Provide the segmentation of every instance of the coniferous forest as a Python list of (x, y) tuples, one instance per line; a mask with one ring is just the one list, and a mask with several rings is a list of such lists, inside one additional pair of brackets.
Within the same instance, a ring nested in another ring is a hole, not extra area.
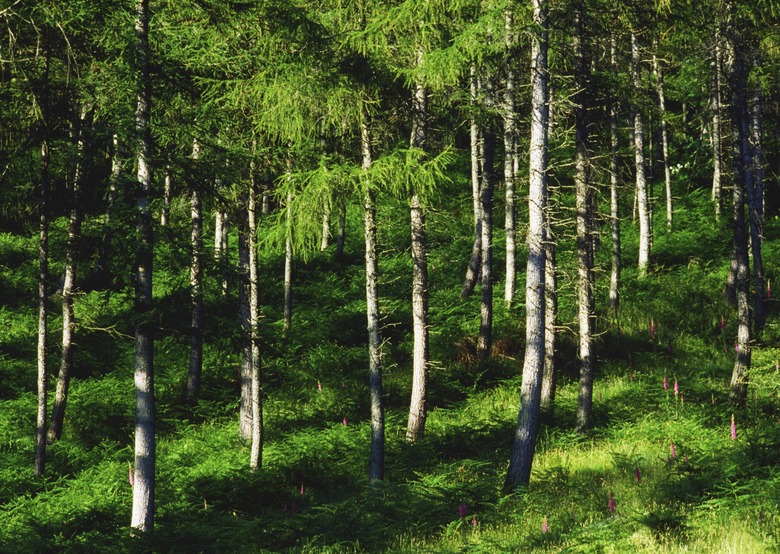
[(777, 552), (780, 542), (780, 312), (771, 290), (780, 256), (780, 7), (776, 0), (319, 0), (68, 0), (2, 0), (0, 9), (0, 552)]

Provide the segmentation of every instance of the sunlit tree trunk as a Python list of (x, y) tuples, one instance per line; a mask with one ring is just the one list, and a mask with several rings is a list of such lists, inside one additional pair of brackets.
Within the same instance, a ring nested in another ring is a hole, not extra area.
[(160, 223), (161, 226), (167, 226), (170, 218), (170, 208), (171, 208), (173, 181), (170, 164), (166, 164), (165, 169), (163, 200), (163, 207), (161, 212)]
[(666, 226), (668, 231), (672, 231), (673, 219), (673, 206), (671, 182), (671, 168), (669, 158), (668, 131), (666, 121), (666, 104), (663, 77), (656, 53), (654, 51), (652, 60), (653, 62), (653, 70), (656, 81), (656, 91), (658, 96), (660, 117), (661, 145), (663, 160), (664, 175), (666, 202)]
[(328, 248), (329, 244), (330, 234), (330, 206), (326, 205), (324, 208), (322, 220), (322, 228), (320, 244), (320, 251), (324, 251)]
[(504, 300), (507, 305), (511, 305), (514, 300), (516, 284), (516, 242), (517, 212), (515, 200), (515, 166), (517, 162), (517, 124), (515, 100), (515, 72), (514, 68), (515, 58), (514, 19), (512, 11), (508, 9), (505, 13), (505, 35), (506, 55), (504, 63), (506, 68), (504, 107), (504, 177), (505, 199), (505, 232), (506, 238), (505, 283)]
[[(201, 188), (198, 176), (193, 176), (193, 181), (190, 186), (191, 192), (191, 207), (190, 278), (191, 318), (190, 357), (186, 393), (186, 400), (191, 403), (196, 401), (199, 393), (203, 361), (203, 304), (202, 261), (203, 237)], [(193, 142), (192, 159), (196, 169), (200, 156), (200, 145), (196, 138)]]
[(766, 309), (764, 267), (762, 251), (763, 239), (764, 201), (763, 173), (764, 161), (762, 142), (762, 101), (760, 88), (755, 87), (750, 107), (751, 127), (751, 167), (752, 179), (748, 182), (751, 186), (747, 191), (747, 198), (749, 214), (751, 255), (753, 263), (753, 277), (755, 293), (753, 318), (756, 334), (760, 333), (764, 326), (766, 319)]
[(713, 155), (712, 198), (715, 208), (715, 218), (719, 218), (721, 211), (722, 197), (722, 160), (721, 115), (721, 71), (722, 61), (720, 28), (718, 24), (714, 40), (712, 68), (711, 75), (711, 96), (710, 100), (711, 108), (711, 140)]
[[(612, 248), (609, 294), (610, 306), (616, 317), (619, 311), (620, 295), (621, 247), (619, 203), (618, 155), (619, 149), (618, 126), (618, 99), (612, 98), (610, 104), (610, 212)], [(614, 80), (617, 76), (617, 42), (615, 33), (612, 32), (610, 42), (610, 70)]]
[(529, 167), (529, 204), (528, 253), (526, 288), (526, 345), (521, 388), (520, 409), (509, 466), (504, 488), (510, 490), (529, 484), (539, 425), (541, 385), (545, 356), (545, 220), (547, 177), (547, 130), (548, 107), (547, 82), (548, 78), (547, 59), (548, 41), (547, 2), (543, 0), (533, 0), (533, 20), (535, 27), (531, 42), (531, 125)]
[(545, 304), (545, 354), (541, 388), (540, 411), (549, 419), (554, 415), (554, 407), (556, 380), (555, 366), (556, 326), (558, 310), (556, 254), (556, 246), (552, 229), (552, 216), (553, 208), (550, 198), (551, 194), (548, 187), (547, 196), (547, 207), (545, 215), (545, 288), (544, 292)]
[[(227, 211), (220, 205), (217, 209), (215, 219), (215, 235), (214, 244), (215, 260), (220, 268), (222, 276), (221, 288), (223, 295), (227, 293), (228, 284), (227, 275), (228, 251), (228, 244), (230, 223)], [(217, 189), (221, 188), (219, 181), (216, 183)]]
[(137, 233), (139, 242), (136, 248), (135, 289), (135, 315), (136, 319), (134, 368), (136, 405), (135, 442), (134, 448), (135, 462), (131, 527), (134, 531), (143, 533), (151, 531), (154, 523), (156, 446), (155, 427), (155, 410), (153, 358), (152, 299), (152, 273), (153, 243), (151, 214), (149, 208), (149, 198), (151, 186), (151, 136), (150, 123), (151, 91), (148, 36), (149, 26), (148, 0), (136, 0), (135, 9), (137, 100), (135, 115), (135, 130), (137, 165)]
[(240, 391), (239, 414), (239, 438), (243, 441), (251, 441), (252, 437), (252, 350), (250, 312), (250, 259), (248, 231), (248, 221), (242, 218), (242, 225), (238, 239), (239, 308), (242, 331), (241, 350), (241, 359), (239, 369)]
[[(378, 299), (378, 267), (375, 192), (371, 183), (366, 181), (364, 185), (364, 218), (367, 316), (371, 428), (369, 463), (369, 482), (382, 480), (384, 475), (384, 421), (380, 323), (380, 315)], [(372, 164), (372, 150), (370, 130), (367, 115), (363, 109), (361, 125), (362, 167), (366, 173)]]
[[(480, 360), (489, 357), (492, 344), (493, 294), (492, 280), (493, 234), (492, 216), (493, 212), (493, 191), (495, 179), (494, 168), (496, 141), (495, 131), (491, 125), (492, 121), (488, 121), (483, 128), (483, 147), (482, 184), (480, 194), (481, 230), (481, 295), (480, 326), (477, 344), (477, 355)], [(490, 113), (494, 106), (494, 85), (492, 79), (488, 79), (485, 89), (485, 108)]]
[[(411, 251), (413, 267), (412, 292), (413, 346), (412, 367), (413, 371), (410, 407), (406, 436), (407, 442), (414, 442), (423, 436), (427, 414), (428, 348), (428, 298), (427, 281), (428, 277), (426, 244), (425, 215), (419, 194), (414, 190), (410, 200), (411, 244)], [(425, 148), (426, 142), (427, 92), (421, 82), (416, 82), (412, 97), (412, 126), (410, 146), (414, 148)], [(418, 63), (421, 63), (423, 52), (418, 50)]]
[[(471, 295), (475, 287), (481, 266), (482, 235), (481, 192), (481, 176), (482, 170), (480, 162), (482, 158), (481, 151), (480, 128), (475, 116), (471, 118), (470, 125), (471, 178), (472, 186), (472, 197), (474, 216), (474, 224), (475, 234), (470, 258), (461, 292), (461, 298), (465, 298)], [(479, 85), (476, 66), (472, 64), (470, 72), (470, 101), (472, 109), (476, 109), (478, 98)]]
[(85, 146), (84, 131), (88, 112), (85, 106), (80, 109), (79, 119), (75, 133), (78, 138), (76, 142), (77, 156), (70, 193), (70, 211), (68, 227), (68, 237), (66, 249), (66, 259), (64, 279), (62, 289), (62, 315), (63, 323), (61, 356), (54, 403), (51, 420), (48, 432), (48, 442), (51, 443), (60, 439), (62, 432), (74, 355), (74, 348), (73, 337), (75, 327), (74, 312), (75, 266), (76, 252), (81, 233), (81, 220), (80, 197), (81, 185), (84, 169), (84, 150)]
[[(644, 126), (640, 106), (635, 104), (633, 108), (634, 112), (634, 138), (636, 181), (636, 199), (638, 207), (639, 231), (639, 248), (638, 263), (639, 277), (647, 275), (651, 244), (651, 232), (650, 211), (646, 173), (644, 147)], [(639, 44), (636, 32), (632, 31), (631, 35), (632, 53), (632, 70), (634, 90), (639, 93), (642, 87)]]
[(284, 300), (283, 329), (286, 333), (291, 328), (292, 316), (292, 277), (293, 269), (292, 220), (291, 216), (292, 194), (288, 193), (286, 204), (286, 222), (284, 272)]
[(249, 317), (251, 352), (251, 415), (252, 421), (250, 459), (250, 469), (254, 471), (261, 467), (264, 436), (262, 405), (263, 401), (262, 394), (259, 322), (259, 292), (257, 258), (257, 192), (253, 174), (250, 184), (247, 210), (248, 224), (249, 276)]

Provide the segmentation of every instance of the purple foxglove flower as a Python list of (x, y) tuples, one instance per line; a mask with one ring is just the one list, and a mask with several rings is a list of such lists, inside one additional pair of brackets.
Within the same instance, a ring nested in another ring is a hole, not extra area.
[(737, 431), (734, 416), (732, 413), (731, 420), (731, 424), (730, 428), (731, 432), (731, 436), (732, 440), (737, 440)]
[(348, 425), (347, 420), (347, 418), (345, 417), (343, 417), (342, 423), (345, 427), (346, 426)]
[(674, 389), (674, 394), (676, 397), (679, 393), (679, 387), (677, 379), (675, 377), (673, 391)]
[(664, 390), (668, 390), (668, 380), (666, 375), (664, 374), (663, 382), (663, 386)]
[(545, 534), (549, 532), (549, 525), (548, 521), (547, 516), (544, 516), (541, 527), (543, 533)]
[(301, 483), (300, 490), (299, 489), (300, 495), (304, 495), (305, 493), (305, 488), (303, 483)]
[(468, 508), (466, 504), (465, 503), (461, 503), (458, 508), (458, 511), (460, 518), (465, 518), (467, 514), (468, 510)]
[(670, 449), (672, 458), (675, 459), (677, 458), (677, 454), (675, 446), (673, 442), (670, 442)]
[(609, 497), (609, 502), (608, 504), (610, 513), (613, 514), (615, 513), (616, 505), (614, 497), (612, 492), (610, 492)]

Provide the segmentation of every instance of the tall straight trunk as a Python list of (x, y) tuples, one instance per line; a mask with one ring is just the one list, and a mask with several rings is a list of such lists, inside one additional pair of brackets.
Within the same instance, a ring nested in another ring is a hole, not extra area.
[[(46, 432), (48, 373), (47, 361), (48, 339), (48, 268), (49, 200), (49, 175), (50, 157), (49, 148), (47, 123), (44, 119), (44, 134), (41, 146), (40, 190), (39, 247), (38, 306), (37, 361), (37, 408), (35, 466), (34, 473), (37, 478), (45, 474), (46, 450)], [(47, 54), (46, 69), (46, 78), (48, 78), (48, 69), (49, 63)]]
[(722, 145), (721, 114), (721, 76), (722, 58), (720, 29), (718, 25), (714, 40), (711, 79), (710, 103), (711, 107), (711, 140), (713, 155), (712, 198), (714, 205), (716, 221), (719, 217), (721, 212), (722, 197)]
[(741, 30), (732, 22), (728, 32), (733, 50), (733, 65), (731, 75), (731, 112), (733, 123), (735, 170), (733, 198), (733, 236), (734, 256), (737, 262), (736, 279), (736, 294), (738, 317), (738, 334), (735, 346), (736, 356), (732, 374), (730, 398), (735, 404), (744, 405), (747, 397), (748, 377), (751, 361), (749, 283), (749, 264), (748, 241), (744, 211), (747, 191), (753, 188), (753, 171), (752, 150), (750, 144), (750, 117), (747, 101), (747, 87), (748, 71), (746, 67), (746, 53)]
[[(490, 354), (492, 342), (493, 298), (492, 275), (492, 257), (493, 227), (492, 222), (493, 208), (494, 168), (496, 136), (490, 121), (483, 127), (483, 146), (484, 162), (482, 168), (482, 184), (480, 197), (481, 215), (481, 295), (480, 326), (477, 347), (477, 355), (479, 359), (486, 359)], [(489, 113), (493, 108), (493, 101), (494, 87), (492, 79), (489, 79), (485, 89), (485, 107)]]
[(506, 250), (505, 271), (506, 275), (505, 282), (504, 301), (509, 307), (513, 303), (516, 289), (516, 256), (517, 252), (516, 239), (517, 217), (515, 185), (515, 166), (517, 159), (517, 124), (515, 98), (515, 75), (514, 64), (515, 56), (514, 21), (513, 13), (509, 9), (505, 13), (505, 35), (506, 55), (504, 63), (506, 72), (504, 106), (504, 160), (505, 220)]
[(291, 212), (292, 194), (288, 193), (286, 205), (286, 226), (285, 249), (284, 272), (284, 298), (283, 329), (286, 333), (291, 327), (292, 315), (292, 278), (293, 266), (292, 225)]
[(154, 522), (156, 446), (155, 427), (156, 423), (154, 390), (152, 308), (152, 278), (153, 242), (151, 213), (149, 209), (149, 197), (151, 190), (151, 131), (150, 127), (151, 85), (149, 70), (149, 44), (148, 39), (149, 23), (148, 0), (136, 0), (135, 9), (137, 100), (135, 115), (135, 130), (137, 165), (136, 197), (137, 215), (136, 231), (139, 239), (136, 248), (135, 275), (135, 346), (134, 365), (136, 409), (135, 438), (134, 452), (135, 462), (131, 527), (134, 531), (142, 533), (152, 531)]
[(173, 181), (170, 164), (166, 164), (165, 167), (164, 186), (163, 199), (163, 207), (161, 212), (160, 223), (161, 226), (167, 226), (170, 218), (170, 208), (171, 208)]
[(337, 243), (335, 257), (338, 260), (343, 259), (345, 246), (346, 224), (346, 205), (344, 197), (340, 197), (338, 201), (338, 226)]
[[(425, 215), (419, 194), (414, 190), (410, 200), (411, 251), (413, 267), (412, 290), (413, 346), (413, 365), (412, 389), (406, 437), (407, 442), (414, 442), (423, 436), (427, 413), (428, 347), (428, 278), (425, 223)], [(412, 97), (412, 128), (410, 140), (410, 146), (414, 148), (426, 148), (427, 93), (421, 82), (416, 82)], [(421, 63), (423, 53), (421, 48), (418, 52), (418, 63)]]
[(752, 179), (748, 182), (751, 186), (747, 191), (750, 231), (750, 244), (753, 263), (753, 276), (755, 293), (753, 318), (756, 334), (760, 333), (765, 324), (766, 314), (764, 268), (762, 252), (763, 234), (764, 206), (763, 172), (764, 160), (761, 137), (762, 133), (762, 101), (760, 88), (756, 87), (753, 92), (753, 96), (750, 107), (751, 129), (751, 167)]
[[(475, 232), (472, 250), (461, 292), (462, 299), (471, 295), (475, 287), (481, 266), (482, 237), (481, 190), (481, 175), (482, 171), (480, 162), (482, 158), (481, 149), (481, 132), (476, 117), (472, 117), (470, 123), (471, 180), (472, 184), (472, 199), (474, 215), (474, 226)], [(470, 71), (470, 104), (472, 109), (476, 109), (478, 100), (479, 84), (476, 65), (472, 64)]]
[[(186, 393), (186, 400), (191, 403), (195, 402), (199, 394), (203, 362), (203, 309), (202, 256), (203, 246), (201, 189), (197, 176), (191, 186), (191, 235), (190, 254), (191, 258), (190, 273), (191, 317), (190, 357)], [(196, 138), (193, 142), (192, 158), (196, 165), (200, 157), (200, 145)]]
[[(646, 166), (644, 150), (644, 125), (640, 106), (635, 103), (634, 108), (634, 138), (636, 181), (636, 199), (638, 207), (639, 229), (639, 245), (638, 266), (639, 276), (643, 277), (647, 274), (651, 244), (651, 221), (646, 174)], [(639, 94), (642, 86), (640, 60), (640, 53), (637, 33), (633, 30), (631, 34), (632, 54), (632, 66), (633, 84), (635, 92)]]
[[(227, 271), (228, 257), (228, 244), (230, 223), (227, 211), (222, 207), (218, 207), (215, 219), (215, 237), (214, 248), (216, 261), (221, 270), (222, 280), (221, 285), (222, 293), (226, 295), (228, 287)], [(219, 179), (216, 184), (218, 191), (221, 187)]]
[(262, 393), (259, 322), (259, 292), (257, 258), (257, 191), (253, 176), (249, 189), (249, 194), (247, 211), (248, 223), (249, 271), (249, 316), (251, 351), (251, 415), (252, 419), (250, 461), (250, 469), (254, 471), (262, 466), (262, 453), (264, 437), (262, 405), (263, 401)]
[(239, 369), (240, 391), (239, 414), (239, 439), (243, 441), (250, 441), (252, 437), (252, 351), (250, 309), (250, 261), (248, 224), (247, 220), (242, 218), (243, 223), (238, 238), (239, 310), (242, 330), (241, 351), (241, 357)]
[(666, 121), (666, 104), (663, 77), (656, 53), (654, 51), (653, 56), (653, 70), (656, 81), (656, 90), (659, 102), (661, 146), (663, 161), (666, 203), (666, 226), (668, 231), (672, 231), (673, 217), (673, 205), (671, 183), (671, 168), (669, 158), (668, 133)]
[(547, 62), (548, 38), (547, 1), (543, 0), (533, 0), (533, 19), (536, 29), (531, 42), (531, 122), (529, 168), (529, 212), (527, 277), (526, 282), (526, 344), (521, 389), (520, 408), (509, 466), (504, 488), (509, 490), (528, 485), (530, 477), (539, 425), (541, 388), (541, 383), (545, 357), (545, 220), (547, 180), (547, 162), (548, 100), (547, 89), (548, 73)]
[(324, 208), (322, 220), (322, 228), (320, 244), (320, 251), (324, 251), (328, 248), (329, 244), (330, 234), (330, 206), (326, 205)]
[(62, 315), (63, 323), (61, 356), (54, 403), (48, 434), (48, 442), (51, 443), (61, 438), (62, 431), (74, 354), (73, 336), (75, 327), (74, 314), (75, 258), (77, 248), (81, 233), (80, 192), (83, 175), (83, 160), (85, 144), (84, 133), (84, 127), (88, 113), (85, 106), (80, 111), (78, 125), (76, 132), (77, 137), (77, 158), (70, 193), (70, 210), (66, 251), (66, 260), (64, 280), (62, 290)]
[(587, 62), (584, 47), (584, 7), (582, 1), (576, 1), (574, 11), (574, 33), (572, 38), (573, 52), (575, 59), (575, 139), (575, 171), (574, 178), (576, 194), (576, 224), (578, 259), (578, 277), (577, 281), (578, 301), (578, 332), (579, 388), (576, 424), (577, 430), (582, 431), (589, 425), (592, 414), (592, 401), (594, 368), (593, 355), (593, 292), (591, 212), (592, 204), (589, 180), (589, 166), (587, 116)]
[[(612, 250), (609, 295), (610, 307), (616, 316), (619, 310), (620, 296), (621, 250), (619, 203), (618, 153), (619, 149), (617, 100), (613, 98), (610, 102), (610, 208)], [(610, 42), (610, 69), (613, 79), (617, 79), (617, 42), (615, 33), (612, 32)]]
[(550, 199), (551, 195), (548, 188), (547, 195), (547, 208), (545, 216), (545, 288), (544, 292), (545, 304), (545, 354), (541, 388), (540, 411), (549, 419), (553, 417), (554, 409), (556, 379), (554, 355), (555, 355), (556, 332), (555, 328), (558, 310), (557, 283), (556, 247), (552, 231), (552, 213), (553, 209)]
[[(369, 365), (369, 379), (371, 422), (371, 432), (369, 462), (369, 482), (382, 481), (384, 474), (384, 448), (385, 438), (383, 401), (380, 317), (378, 297), (378, 265), (375, 192), (370, 182), (364, 182), (364, 212), (367, 321)], [(370, 129), (364, 109), (361, 124), (362, 168), (366, 173), (372, 164), (372, 153)]]

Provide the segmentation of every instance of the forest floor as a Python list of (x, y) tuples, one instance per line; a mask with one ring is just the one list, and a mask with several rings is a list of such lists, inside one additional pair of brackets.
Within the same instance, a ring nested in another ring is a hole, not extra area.
[[(554, 414), (541, 427), (530, 487), (509, 496), (501, 493), (518, 413), (523, 340), (522, 270), (519, 302), (509, 310), (503, 306), (501, 277), (496, 284), (495, 346), (492, 359), (478, 365), (472, 352), (479, 323), (479, 295), (460, 301), (460, 284), (470, 250), (468, 199), (459, 220), (443, 209), (430, 212), (431, 332), (430, 412), (424, 439), (411, 446), (404, 439), (411, 378), (408, 231), (403, 206), (387, 204), (379, 212), (387, 436), (385, 482), (367, 485), (369, 407), (361, 221), (357, 208), (350, 208), (345, 259), (333, 261), (333, 248), (296, 262), (293, 329), (281, 333), (282, 259), (279, 253), (265, 252), (261, 260), (266, 441), (261, 472), (249, 472), (249, 448), (238, 440), (240, 328), (233, 275), (223, 297), (217, 264), (207, 269), (205, 355), (201, 400), (193, 407), (182, 401), (188, 363), (188, 300), (185, 207), (180, 205), (180, 227), (157, 232), (155, 291), (161, 322), (155, 353), (158, 423), (156, 532), (142, 539), (129, 536), (132, 491), (127, 474), (133, 456), (132, 289), (125, 286), (79, 294), (76, 304), (78, 350), (63, 439), (49, 447), (46, 478), (34, 478), (35, 376), (37, 246), (35, 236), (0, 235), (0, 552), (660, 552), (743, 553), (780, 551), (780, 324), (777, 300), (770, 299), (768, 324), (754, 344), (747, 407), (737, 410), (728, 401), (737, 314), (722, 298), (729, 262), (729, 222), (713, 223), (706, 192), (679, 200), (675, 232), (667, 233), (658, 222), (650, 276), (640, 280), (632, 266), (624, 270), (619, 317), (606, 314), (606, 273), (598, 273), (598, 334), (593, 426), (585, 435), (573, 431), (577, 397), (572, 239), (561, 238), (560, 275), (559, 381)], [(780, 219), (767, 220), (765, 262), (771, 281), (780, 260)], [(50, 365), (58, 368), (59, 298), (52, 297)], [(631, 266), (636, 258), (635, 232), (625, 220), (624, 261)], [(606, 234), (598, 254), (601, 268), (608, 268), (609, 242)], [(53, 241), (53, 273), (60, 270), (63, 244)], [(503, 275), (502, 238), (496, 236), (497, 275)], [(64, 221), (57, 221), (52, 236), (63, 236)]]

